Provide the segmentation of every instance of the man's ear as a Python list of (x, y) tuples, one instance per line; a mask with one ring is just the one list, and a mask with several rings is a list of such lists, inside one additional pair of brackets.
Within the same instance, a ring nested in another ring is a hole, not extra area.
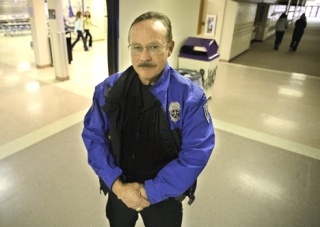
[(168, 46), (169, 52), (168, 53), (168, 57), (171, 56), (172, 53), (174, 48), (175, 42), (173, 41), (171, 41)]

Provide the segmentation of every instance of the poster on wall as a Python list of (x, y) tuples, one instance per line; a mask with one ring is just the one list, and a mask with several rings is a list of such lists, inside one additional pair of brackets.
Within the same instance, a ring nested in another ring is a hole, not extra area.
[(216, 15), (207, 15), (205, 25), (205, 35), (214, 36), (215, 32), (216, 19)]

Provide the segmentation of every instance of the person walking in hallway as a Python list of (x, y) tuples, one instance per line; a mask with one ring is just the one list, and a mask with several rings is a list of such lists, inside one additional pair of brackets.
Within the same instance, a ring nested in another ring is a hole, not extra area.
[(183, 214), (182, 202), (185, 197), (189, 197), (189, 205), (193, 202), (197, 179), (209, 160), (215, 144), (215, 134), (212, 120), (208, 111), (207, 99), (203, 89), (187, 78), (181, 75), (169, 65), (168, 60), (172, 53), (174, 45), (171, 22), (169, 18), (164, 14), (152, 11), (142, 14), (135, 19), (129, 28), (128, 43), (128, 51), (131, 56), (132, 65), (123, 72), (115, 73), (96, 86), (93, 96), (93, 104), (85, 116), (82, 137), (88, 153), (88, 161), (100, 180), (101, 189), (108, 194), (106, 209), (106, 214), (111, 227), (134, 226), (140, 214), (145, 225), (150, 227), (181, 227)]
[(83, 42), (85, 52), (86, 51), (88, 51), (88, 49), (85, 38), (83, 34), (83, 27), (82, 12), (80, 11), (78, 11), (76, 15), (76, 20), (75, 25), (74, 32), (77, 33), (77, 37), (75, 41), (74, 41), (71, 46), (72, 50), (73, 48), (80, 39), (81, 38)]
[(276, 37), (274, 45), (274, 49), (277, 50), (278, 50), (283, 38), (285, 31), (288, 27), (287, 15), (284, 13), (282, 13), (276, 23), (275, 27), (276, 33)]
[(306, 18), (305, 14), (302, 14), (299, 19), (295, 22), (295, 26), (292, 37), (292, 40), (290, 44), (290, 51), (296, 51), (300, 41), (304, 33), (304, 29), (306, 28), (307, 24)]
[(85, 36), (85, 40), (89, 42), (89, 47), (92, 47), (92, 36), (90, 32), (91, 25), (92, 26), (96, 26), (92, 24), (91, 19), (91, 15), (89, 11), (87, 10), (84, 15), (84, 28)]

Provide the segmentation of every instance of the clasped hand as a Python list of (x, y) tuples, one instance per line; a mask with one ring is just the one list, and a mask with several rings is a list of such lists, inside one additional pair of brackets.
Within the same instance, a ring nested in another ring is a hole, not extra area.
[(141, 210), (149, 206), (150, 206), (150, 202), (148, 200), (145, 189), (144, 190), (143, 184), (136, 183), (124, 183), (117, 179), (114, 183), (112, 187), (112, 190), (117, 196), (123, 202), (130, 208), (137, 210), (137, 209)]

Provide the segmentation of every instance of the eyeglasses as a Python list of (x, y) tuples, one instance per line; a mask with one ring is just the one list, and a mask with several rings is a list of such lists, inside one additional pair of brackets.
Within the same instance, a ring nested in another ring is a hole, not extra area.
[(142, 54), (144, 48), (146, 48), (149, 53), (155, 55), (161, 54), (163, 50), (163, 49), (168, 43), (169, 42), (162, 44), (150, 44), (145, 47), (144, 47), (139, 44), (132, 44), (127, 47), (131, 50), (131, 54), (136, 56)]

